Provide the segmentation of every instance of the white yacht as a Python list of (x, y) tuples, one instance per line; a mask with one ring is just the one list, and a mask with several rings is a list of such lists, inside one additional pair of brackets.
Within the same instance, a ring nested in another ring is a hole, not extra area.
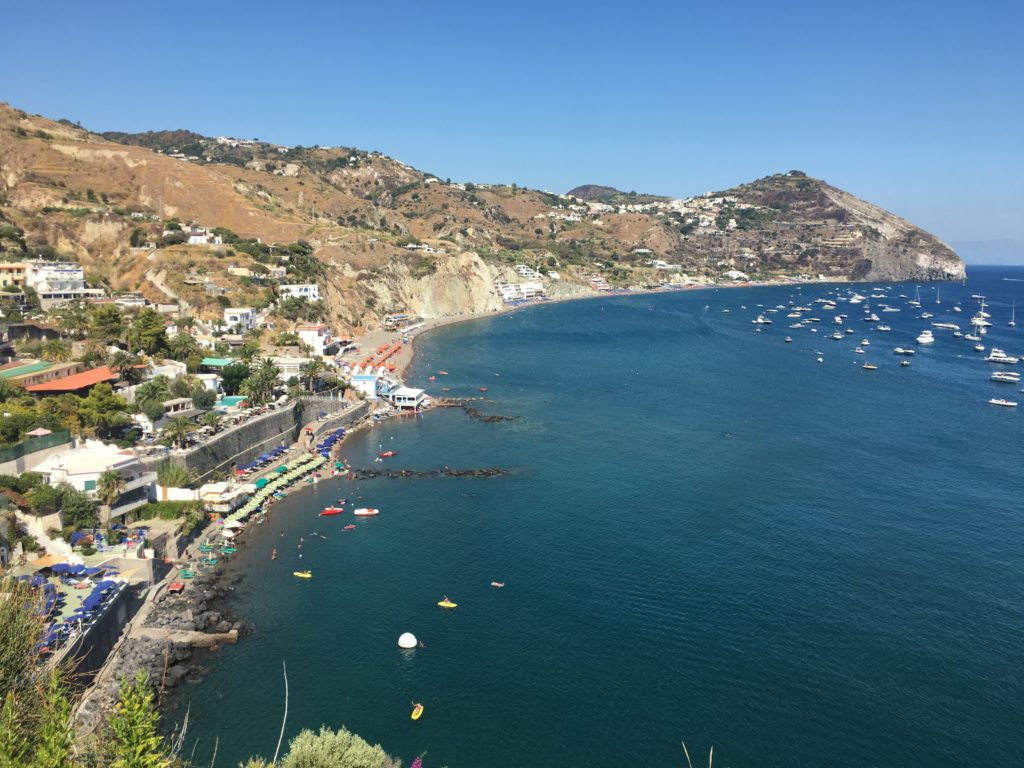
[(855, 348), (854, 352), (858, 354), (865, 354), (865, 353), (864, 349), (859, 346)]
[(930, 344), (934, 343), (934, 338), (931, 330), (925, 329), (927, 330), (922, 331), (920, 335), (917, 336), (916, 341), (919, 344), (923, 345)]
[(1020, 382), (1020, 374), (1016, 372), (1008, 372), (996, 371), (990, 376), (990, 380), (997, 382), (1016, 384)]
[(768, 319), (764, 314), (759, 314), (756, 319), (751, 321), (753, 324), (764, 325), (768, 324), (772, 324), (772, 320)]
[(988, 355), (985, 359), (986, 362), (1008, 364), (1016, 364), (1020, 361), (1018, 357), (1006, 355), (1004, 351), (998, 348), (992, 347)]
[(931, 324), (933, 328), (951, 330), (956, 331), (960, 331), (959, 326), (953, 323), (943, 322), (934, 322)]
[(877, 331), (883, 332), (887, 332), (891, 331), (891, 327), (883, 324), (884, 325), (878, 325), (876, 328)]
[(898, 347), (894, 349), (894, 354), (898, 355), (909, 356), (913, 356), (915, 353), (914, 349)]
[(870, 346), (870, 341), (867, 339), (863, 339), (861, 342), (861, 346)]
[(985, 348), (983, 344), (982, 343), (978, 343), (974, 346), (974, 350), (978, 352), (984, 352)]
[(990, 404), (997, 405), (1005, 407), (1017, 407), (1017, 402), (1010, 401), (1002, 398), (993, 398), (988, 401)]
[(842, 325), (843, 323), (843, 319), (842, 317), (838, 315), (834, 317), (834, 324), (838, 325)]
[(835, 331), (831, 336), (832, 339), (838, 341), (843, 339), (844, 335), (838, 331)]

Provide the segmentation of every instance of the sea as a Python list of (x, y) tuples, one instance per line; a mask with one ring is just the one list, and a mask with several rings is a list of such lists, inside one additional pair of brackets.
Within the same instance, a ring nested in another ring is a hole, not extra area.
[[(209, 676), (184, 692), (192, 707), (184, 755), (229, 767), (252, 755), (273, 756), (287, 700), (284, 742), (304, 728), (345, 726), (408, 764), (423, 752), (426, 767), (684, 766), (683, 741), (695, 762), (727, 766), (1010, 766), (1024, 763), (1024, 396), (1017, 385), (990, 382), (990, 372), (1015, 368), (983, 362), (990, 346), (1024, 354), (1024, 267), (970, 267), (967, 283), (825, 284), (697, 290), (548, 304), (446, 327), (421, 338), (406, 382), (440, 396), (470, 398), (479, 414), (510, 417), (487, 423), (456, 407), (385, 421), (346, 440), (342, 455), (354, 467), (393, 470), (506, 468), (506, 476), (331, 479), (297, 489), (243, 537), (240, 551), (223, 566), (235, 586), (235, 609), (255, 625), (255, 634), (206, 658)], [(981, 353), (950, 330), (935, 329), (935, 344), (917, 345), (914, 337), (934, 322), (954, 322), (967, 334), (980, 302), (971, 295), (984, 295), (991, 324)], [(344, 496), (351, 507), (379, 507), (377, 518), (319, 517), (317, 512)], [(805, 305), (821, 321), (790, 329), (792, 307)], [(412, 632), (424, 646), (407, 652), (396, 644), (403, 632)], [(426, 706), (420, 721), (409, 719), (413, 700)], [(1019, 408), (990, 405), (991, 397), (1022, 402)], [(1018, 327), (1007, 326), (1016, 303), (1023, 308)], [(841, 299), (833, 311), (822, 310), (821, 298)], [(896, 346), (915, 349), (912, 358), (894, 355)], [(458, 608), (437, 607), (446, 595)]]

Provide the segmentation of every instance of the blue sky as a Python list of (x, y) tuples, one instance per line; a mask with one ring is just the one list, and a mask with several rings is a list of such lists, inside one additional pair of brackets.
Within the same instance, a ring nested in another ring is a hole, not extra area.
[(775, 172), (799, 168), (904, 216), (952, 243), (988, 243), (987, 262), (1015, 252), (1024, 261), (1024, 50), (1020, 42), (1024, 4), (1006, 2), (732, 2), (541, 3), (433, 2), (352, 3), (339, 2), (245, 3), (16, 3), (5, 10), (5, 44), (0, 47), (0, 101), (53, 118), (67, 117), (97, 131), (178, 128), (293, 144), (347, 145), (382, 151), (424, 170), (453, 179), (512, 183), (561, 192), (583, 182), (681, 196), (722, 188)]

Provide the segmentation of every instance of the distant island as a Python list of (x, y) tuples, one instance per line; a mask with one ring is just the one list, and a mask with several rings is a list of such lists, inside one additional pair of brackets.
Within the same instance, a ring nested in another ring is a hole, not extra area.
[(51, 120), (2, 104), (0, 114), (0, 258), (56, 257), (76, 259), (98, 283), (110, 290), (140, 290), (150, 302), (181, 297), (198, 317), (217, 316), (226, 305), (251, 306), (269, 301), (267, 275), (286, 268), (291, 282), (317, 286), (320, 317), (353, 332), (381, 326), (390, 313), (405, 312), (425, 318), (486, 311), (535, 295), (568, 296), (603, 290), (668, 287), (728, 281), (811, 280), (959, 280), (964, 264), (949, 246), (907, 221), (797, 170), (777, 174), (729, 189), (678, 199), (587, 184), (561, 195), (509, 185), (460, 182), (415, 169), (378, 152), (344, 147), (283, 147), (253, 138), (207, 137), (185, 129), (139, 133), (94, 133), (67, 119)]

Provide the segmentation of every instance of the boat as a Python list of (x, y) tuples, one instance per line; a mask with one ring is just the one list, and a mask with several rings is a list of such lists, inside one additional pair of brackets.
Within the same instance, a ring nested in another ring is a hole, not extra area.
[(764, 314), (759, 314), (756, 319), (751, 321), (753, 324), (764, 325), (770, 325), (773, 321), (765, 316)]
[(859, 346), (855, 348), (854, 352), (858, 354), (865, 354), (865, 351)]
[(293, 576), (304, 579), (310, 579), (312, 576), (311, 572), (307, 570), (303, 571), (297, 571), (293, 572)]
[(937, 293), (935, 303), (940, 305), (941, 301), (941, 286), (937, 286)]
[(877, 325), (876, 330), (880, 332), (887, 332), (891, 331), (891, 327), (887, 325), (881, 324), (883, 325)]
[(453, 609), (457, 607), (457, 603), (450, 601), (446, 595), (443, 600), (438, 602), (437, 605), (440, 607), (448, 609)]
[(863, 369), (868, 370), (877, 370), (877, 365), (876, 365), (869, 363), (865, 363), (862, 367)]
[(841, 340), (844, 338), (843, 334), (838, 331), (836, 331), (830, 336), (834, 340)]
[(492, 587), (501, 588), (505, 587), (505, 583), (503, 582), (492, 581), (491, 584)]
[(959, 326), (953, 323), (941, 322), (934, 322), (931, 324), (933, 328), (951, 330), (956, 331), (960, 331)]
[(894, 354), (907, 356), (911, 356), (915, 354), (915, 350), (908, 348), (904, 348), (898, 347), (894, 349)]
[(925, 345), (934, 343), (934, 338), (931, 330), (927, 330), (922, 331), (920, 335), (917, 336), (916, 341), (919, 344)]
[(357, 527), (353, 524), (349, 524), (345, 526), (344, 525), (343, 530), (349, 531), (347, 530), (353, 530)]
[(411, 719), (416, 720), (420, 719), (424, 709), (424, 705), (421, 703), (416, 703), (411, 713)]
[(353, 516), (376, 516), (379, 514), (379, 510), (375, 508), (358, 508), (353, 511)]
[(477, 389), (479, 390), (477, 391), (483, 392), (487, 392), (489, 388), (485, 387), (481, 387)]
[(1010, 372), (998, 371), (991, 374), (990, 379), (991, 381), (1016, 384), (1020, 382), (1020, 374), (1016, 372)]
[(378, 454), (379, 458), (390, 458), (397, 455), (396, 451), (390, 450), (389, 451), (385, 451)]
[(861, 342), (861, 346), (868, 346), (870, 345), (870, 341), (867, 339), (863, 339)]
[(1013, 301), (1011, 313), (1011, 319), (1008, 323), (1008, 326), (1013, 327), (1016, 325), (1015, 320), (1015, 298)]
[(436, 381), (436, 376), (432, 375), (428, 377), (428, 381)]
[(320, 517), (327, 516), (332, 516), (339, 515), (345, 512), (343, 507), (325, 507), (319, 514)]
[(793, 340), (792, 337), (787, 336), (784, 340), (786, 344), (787, 343), (792, 343)]
[(1004, 351), (998, 348), (992, 347), (988, 356), (984, 358), (985, 362), (1008, 364), (1017, 364), (1019, 361), (1019, 357), (1006, 355)]
[(993, 398), (988, 401), (991, 404), (1006, 407), (1017, 407), (1017, 402), (1011, 401), (1001, 398)]
[(974, 350), (978, 352), (984, 352), (985, 348), (983, 344), (979, 343), (974, 346)]
[(439, 370), (437, 373), (439, 374), (437, 375), (441, 375), (445, 376), (448, 375), (448, 372), (443, 370)]
[(909, 360), (903, 360), (901, 361), (900, 362), (900, 366), (903, 367), (907, 367), (911, 364)]

